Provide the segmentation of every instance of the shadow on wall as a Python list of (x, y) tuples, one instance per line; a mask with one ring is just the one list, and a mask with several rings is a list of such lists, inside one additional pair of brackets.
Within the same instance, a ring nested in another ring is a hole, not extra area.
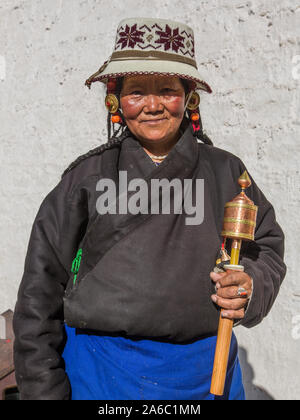
[(247, 351), (243, 347), (239, 347), (238, 353), (243, 376), (243, 382), (246, 396), (246, 400), (274, 400), (274, 398), (264, 389), (255, 385), (253, 382), (254, 376), (254, 371), (252, 367), (248, 362), (247, 357)]

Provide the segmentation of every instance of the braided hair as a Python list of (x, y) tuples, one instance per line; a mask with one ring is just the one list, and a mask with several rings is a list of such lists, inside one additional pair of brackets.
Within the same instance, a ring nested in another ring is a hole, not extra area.
[(119, 136), (110, 138), (108, 142), (99, 146), (80, 156), (72, 163), (68, 166), (68, 167), (63, 173), (61, 177), (62, 178), (82, 161), (89, 157), (102, 154), (104, 151), (117, 147), (119, 147), (123, 140), (130, 135), (130, 133), (128, 129), (123, 131), (123, 133)]
[(199, 116), (200, 130), (196, 132), (195, 136), (204, 143), (209, 145), (213, 146), (213, 144), (212, 140), (208, 137), (206, 133), (203, 132), (203, 127), (201, 117), (201, 115), (199, 111)]
[[(200, 111), (198, 108), (199, 118), (199, 125), (200, 127), (198, 131), (194, 131), (194, 136), (203, 142), (204, 143), (213, 146), (213, 144), (212, 140), (208, 137), (206, 133), (203, 132), (203, 126)], [(188, 96), (194, 88), (194, 86), (186, 79), (180, 79), (185, 91), (186, 96)], [(184, 120), (188, 121), (184, 123), (190, 123), (190, 117), (188, 111), (186, 111)]]

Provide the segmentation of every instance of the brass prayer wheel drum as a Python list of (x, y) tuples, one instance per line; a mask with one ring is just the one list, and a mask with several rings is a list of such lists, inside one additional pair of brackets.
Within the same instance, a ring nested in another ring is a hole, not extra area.
[(254, 240), (254, 237), (258, 207), (254, 205), (253, 201), (245, 194), (244, 189), (249, 187), (251, 185), (251, 181), (246, 171), (240, 176), (238, 182), (242, 189), (241, 193), (236, 196), (233, 200), (225, 204), (224, 212), (223, 229), (221, 233), (223, 237), (234, 239), (240, 239), (248, 241)]

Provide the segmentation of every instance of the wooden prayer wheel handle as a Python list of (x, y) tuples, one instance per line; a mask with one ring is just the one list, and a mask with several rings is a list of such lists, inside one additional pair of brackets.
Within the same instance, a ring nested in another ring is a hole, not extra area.
[[(217, 340), (215, 354), (211, 384), (210, 393), (219, 396), (223, 395), (226, 377), (228, 360), (229, 353), (233, 326), (234, 321), (226, 318), (222, 318), (220, 313), (218, 329)], [(244, 267), (240, 265), (229, 265), (223, 267), (229, 272), (234, 271), (244, 271)]]

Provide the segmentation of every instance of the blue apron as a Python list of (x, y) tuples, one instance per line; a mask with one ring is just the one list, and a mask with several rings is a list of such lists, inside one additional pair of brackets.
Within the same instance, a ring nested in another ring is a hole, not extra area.
[(237, 354), (237, 340), (233, 333), (232, 338), (228, 364), (228, 370), (224, 393), (223, 397), (216, 397), (209, 393), (216, 341), (216, 335), (187, 344), (176, 344), (146, 339), (130, 339), (119, 336), (111, 336), (90, 334), (83, 330), (72, 328), (66, 326), (67, 340), (63, 354), (66, 372), (71, 384), (71, 400), (210, 400), (214, 399), (241, 400), (245, 399), (241, 371)]

